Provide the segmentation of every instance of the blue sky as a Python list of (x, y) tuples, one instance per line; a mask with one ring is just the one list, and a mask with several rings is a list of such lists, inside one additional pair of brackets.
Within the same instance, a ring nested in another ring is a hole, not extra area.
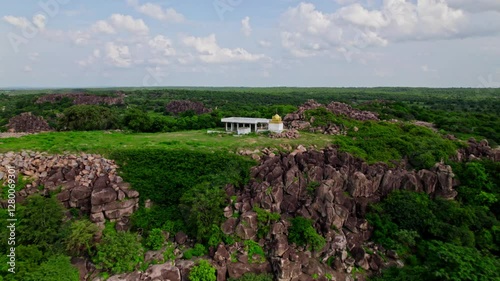
[(412, 86), (435, 87), (500, 87), (500, 0), (334, 0), (312, 1), (276, 0), (271, 1), (255, 0), (156, 1), (152, 0), (42, 0), (38, 1), (1, 1), (0, 9), (0, 87), (199, 86), (322, 86), (331, 87)]

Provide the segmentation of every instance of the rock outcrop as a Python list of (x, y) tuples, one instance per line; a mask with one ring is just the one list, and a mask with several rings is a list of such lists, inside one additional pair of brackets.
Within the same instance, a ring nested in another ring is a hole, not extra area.
[(483, 140), (479, 142), (474, 139), (475, 138), (470, 138), (467, 143), (467, 147), (458, 150), (457, 154), (454, 160), (459, 161), (468, 161), (473, 160), (479, 158), (485, 158), (489, 159), (493, 161), (500, 161), (500, 149), (492, 149), (489, 144), (487, 140)]
[[(95, 154), (79, 154), (51, 155), (44, 153), (25, 151), (20, 153), (9, 152), (0, 155), (0, 181), (7, 173), (7, 166), (13, 167), (28, 183), (17, 194), (17, 201), (22, 202), (27, 196), (37, 193), (47, 195), (51, 192), (57, 193), (56, 197), (67, 208), (78, 208), (83, 212), (90, 215), (90, 220), (99, 224), (103, 224), (105, 220), (118, 221), (117, 226), (123, 229), (127, 228), (128, 218), (138, 207), (139, 193), (131, 189), (129, 184), (123, 181), (121, 177), (117, 175), (117, 165), (112, 161)], [(0, 202), (4, 208), (6, 202)]]
[(292, 130), (286, 130), (280, 133), (271, 132), (269, 135), (270, 138), (281, 138), (294, 139), (298, 139), (300, 136), (300, 132), (294, 129), (290, 129)]
[[(281, 219), (270, 226), (270, 231), (262, 242), (268, 253), (272, 270), (279, 280), (307, 280), (312, 278), (313, 274), (324, 277), (328, 274), (338, 280), (346, 280), (355, 266), (374, 272), (396, 263), (395, 259), (385, 262), (380, 258), (387, 255), (386, 251), (369, 242), (373, 229), (364, 218), (368, 205), (379, 201), (393, 190), (401, 189), (425, 192), (431, 196), (439, 196), (449, 199), (456, 197), (456, 192), (453, 188), (453, 173), (450, 166), (438, 163), (430, 170), (410, 171), (399, 168), (389, 168), (386, 164), (380, 163), (371, 165), (346, 153), (340, 152), (334, 147), (318, 151), (300, 147), (290, 153), (283, 153), (271, 156), (267, 154), (263, 155), (259, 166), (253, 168), (251, 172), (252, 178), (248, 185), (242, 190), (236, 192), (237, 200), (225, 208), (227, 219), (220, 228), (226, 235), (235, 235), (242, 239), (257, 239), (258, 227), (254, 207), (281, 214)], [(300, 216), (313, 220), (316, 230), (325, 237), (327, 244), (323, 249), (313, 252), (289, 243), (288, 236), (289, 218)], [(230, 267), (229, 263), (220, 263), (219, 268)], [(226, 251), (233, 255), (231, 248), (227, 247)]]
[(314, 117), (307, 119), (305, 113), (306, 111), (320, 108), (324, 108), (335, 115), (340, 115), (348, 117), (352, 119), (363, 121), (373, 120), (378, 121), (379, 119), (377, 114), (373, 112), (357, 110), (346, 104), (338, 102), (332, 102), (326, 106), (319, 103), (313, 100), (309, 100), (298, 108), (296, 112), (288, 114), (283, 119), (285, 127), (290, 129), (303, 130), (308, 129), (313, 132), (320, 132), (324, 134), (336, 135), (345, 134), (346, 129), (334, 124), (329, 124), (325, 126), (317, 127), (313, 128), (311, 124), (314, 122)]
[(7, 126), (9, 132), (18, 133), (34, 133), (52, 131), (54, 130), (52, 129), (43, 117), (34, 115), (30, 112), (26, 112), (11, 118)]
[(193, 111), (194, 113), (198, 115), (211, 112), (211, 110), (207, 108), (200, 102), (185, 100), (174, 100), (167, 104), (165, 108), (167, 112), (168, 112), (174, 115), (178, 115), (184, 112), (189, 111)]
[(37, 99), (36, 104), (49, 103), (55, 103), (59, 102), (65, 98), (70, 99), (74, 105), (98, 105), (102, 104), (111, 105), (120, 105), (124, 104), (125, 94), (121, 92), (117, 92), (112, 96), (103, 96), (80, 93), (53, 94), (45, 95)]

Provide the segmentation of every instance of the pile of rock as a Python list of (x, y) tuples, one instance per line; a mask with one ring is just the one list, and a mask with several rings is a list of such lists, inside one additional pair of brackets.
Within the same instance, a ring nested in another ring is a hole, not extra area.
[(500, 149), (492, 149), (489, 144), (487, 140), (485, 139), (479, 142), (478, 142), (473, 138), (468, 139), (468, 146), (464, 148), (458, 150), (457, 154), (454, 160), (459, 161), (468, 161), (473, 160), (479, 158), (485, 158), (489, 159), (493, 161), (500, 161)]
[(311, 128), (310, 129), (311, 132), (320, 133), (328, 135), (347, 135), (347, 130), (341, 124), (340, 126), (335, 124), (328, 124), (325, 126), (323, 126)]
[(82, 93), (77, 93), (55, 94), (45, 95), (37, 99), (36, 104), (49, 103), (55, 103), (59, 102), (65, 98), (72, 100), (73, 104), (78, 105), (98, 105), (102, 104), (109, 105), (120, 105), (124, 104), (125, 94), (121, 92), (117, 92), (112, 96), (101, 96)]
[(30, 112), (24, 112), (17, 116), (12, 117), (7, 125), (9, 132), (16, 133), (22, 132), (25, 133), (32, 133), (52, 131), (54, 130), (52, 129), (43, 117), (34, 115)]
[(335, 114), (336, 115), (343, 115), (355, 120), (366, 121), (370, 120), (379, 121), (378, 114), (373, 112), (367, 111), (363, 111), (355, 109), (348, 105), (344, 103), (336, 102), (330, 102), (332, 103), (328, 104), (326, 108), (331, 112)]
[[(20, 153), (11, 152), (0, 155), (0, 180), (6, 175), (7, 166), (13, 167), (19, 174), (27, 179), (28, 183), (17, 194), (17, 201), (22, 202), (27, 196), (37, 193), (47, 195), (51, 192), (57, 192), (56, 196), (66, 208), (79, 208), (82, 212), (90, 214), (90, 220), (102, 225), (105, 218), (110, 220), (119, 222), (117, 226), (123, 229), (127, 228), (128, 218), (138, 207), (139, 193), (131, 189), (129, 184), (123, 181), (121, 177), (117, 175), (117, 165), (111, 160), (106, 159), (99, 155), (89, 154), (79, 154), (52, 155), (36, 152), (24, 151)], [(7, 202), (1, 202), (3, 207)]]
[[(290, 153), (282, 153), (273, 157), (263, 156), (260, 165), (251, 170), (252, 180), (243, 190), (227, 189), (229, 196), (237, 195), (237, 200), (226, 207), (225, 212), (226, 220), (220, 228), (226, 235), (235, 235), (243, 239), (257, 239), (258, 226), (257, 215), (252, 208), (257, 207), (273, 212), (281, 214), (281, 220), (272, 224), (269, 233), (261, 243), (271, 254), (270, 260), (272, 269), (279, 280), (296, 280), (296, 278), (309, 278), (314, 274), (329, 274), (339, 280), (347, 277), (356, 265), (371, 272), (401, 263), (395, 258), (385, 262), (381, 257), (391, 255), (387, 251), (369, 242), (373, 229), (364, 218), (368, 204), (377, 202), (393, 190), (401, 189), (425, 192), (431, 195), (451, 199), (457, 194), (454, 188), (453, 173), (450, 166), (438, 163), (431, 170), (409, 171), (399, 168), (389, 168), (386, 164), (380, 163), (371, 165), (346, 153), (340, 152), (333, 147), (322, 150), (308, 150), (302, 146)], [(311, 252), (288, 242), (288, 218), (300, 216), (313, 220), (315, 228), (325, 237), (327, 244), (322, 250)], [(329, 258), (332, 262), (332, 268), (325, 263)], [(228, 267), (230, 263), (218, 265), (222, 268)], [(249, 269), (244, 264), (238, 267)], [(227, 252), (232, 253), (230, 249), (226, 247)]]
[(340, 127), (335, 124), (329, 124), (326, 126), (311, 128), (311, 125), (314, 121), (314, 116), (308, 119), (306, 118), (305, 113), (308, 110), (324, 108), (336, 115), (341, 115), (346, 116), (352, 119), (363, 121), (373, 120), (378, 121), (379, 119), (377, 114), (373, 112), (357, 110), (346, 104), (338, 102), (332, 102), (326, 106), (323, 105), (313, 100), (308, 100), (304, 105), (300, 106), (296, 112), (288, 114), (283, 119), (285, 127), (290, 129), (303, 130), (308, 129), (313, 132), (319, 132), (332, 135), (346, 134), (346, 129)]
[(170, 102), (170, 103), (166, 105), (166, 111), (174, 115), (178, 115), (184, 112), (188, 111), (192, 111), (196, 114), (198, 115), (211, 112), (211, 110), (205, 107), (203, 103), (194, 101), (186, 100), (175, 100)]
[(298, 139), (300, 136), (300, 132), (294, 129), (289, 129), (291, 130), (286, 130), (280, 133), (271, 132), (269, 135), (270, 138), (276, 139), (281, 138), (294, 139)]

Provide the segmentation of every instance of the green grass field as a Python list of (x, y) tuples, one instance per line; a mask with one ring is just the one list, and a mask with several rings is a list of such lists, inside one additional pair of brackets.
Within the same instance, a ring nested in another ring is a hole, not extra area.
[(28, 150), (37, 151), (45, 151), (53, 153), (74, 152), (98, 153), (106, 155), (110, 152), (117, 149), (157, 148), (174, 149), (193, 149), (211, 151), (218, 151), (222, 150), (235, 152), (241, 149), (255, 149), (269, 147), (280, 148), (280, 144), (288, 144), (294, 147), (300, 144), (307, 146), (315, 144), (318, 148), (325, 147), (333, 142), (334, 136), (306, 133), (301, 133), (300, 139), (272, 139), (264, 135), (235, 136), (224, 134), (209, 134), (205, 131), (189, 131), (169, 133), (131, 133), (98, 131), (84, 132), (59, 132), (43, 133), (16, 138), (10, 138), (0, 139), (0, 152)]

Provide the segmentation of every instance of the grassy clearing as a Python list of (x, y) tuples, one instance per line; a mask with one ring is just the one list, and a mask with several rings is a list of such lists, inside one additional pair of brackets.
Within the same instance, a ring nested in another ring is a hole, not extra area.
[(264, 135), (235, 136), (223, 134), (208, 134), (204, 131), (188, 131), (168, 133), (133, 133), (97, 131), (85, 132), (59, 132), (43, 133), (16, 138), (0, 139), (0, 152), (28, 150), (45, 151), (52, 153), (73, 152), (99, 153), (106, 155), (118, 149), (156, 148), (169, 149), (192, 149), (210, 151), (237, 151), (241, 149), (259, 149), (267, 147), (273, 147), (280, 148), (280, 144), (288, 144), (293, 147), (299, 145), (316, 145), (319, 149), (332, 143), (335, 137), (331, 136), (307, 133), (301, 133), (301, 137), (295, 140), (285, 139), (272, 139)]

